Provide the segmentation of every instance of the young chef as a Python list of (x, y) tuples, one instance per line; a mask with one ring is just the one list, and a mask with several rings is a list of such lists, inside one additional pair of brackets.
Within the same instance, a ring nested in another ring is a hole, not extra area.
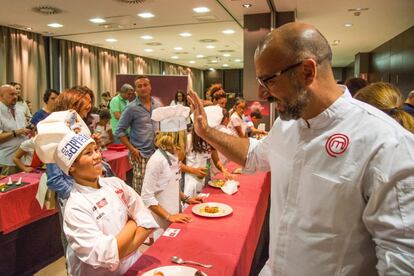
[(102, 178), (101, 153), (93, 140), (81, 130), (86, 126), (83, 122), (74, 122), (73, 118), (77, 117), (73, 111), (62, 111), (53, 113), (37, 125), (38, 133), (35, 139), (35, 147), (40, 159), (46, 163), (56, 163), (64, 173), (73, 177), (75, 183), (65, 207), (63, 228), (69, 244), (67, 251), (68, 275), (122, 275), (136, 262), (140, 255), (137, 249), (157, 225), (150, 213), (145, 207), (139, 195), (121, 180), (115, 177)]
[(189, 197), (180, 191), (180, 181), (181, 177), (180, 162), (184, 157), (184, 153), (187, 124), (190, 108), (181, 105), (162, 107), (153, 110), (152, 116), (152, 120), (160, 122), (160, 130), (155, 139), (155, 146), (158, 148), (150, 158), (147, 165), (141, 195), (144, 203), (153, 213), (155, 219), (161, 228), (154, 232), (155, 241), (165, 230), (173, 222), (187, 223), (191, 221), (191, 216), (180, 213), (181, 207), (180, 201), (187, 204), (194, 204), (201, 203), (202, 199), (198, 197)]

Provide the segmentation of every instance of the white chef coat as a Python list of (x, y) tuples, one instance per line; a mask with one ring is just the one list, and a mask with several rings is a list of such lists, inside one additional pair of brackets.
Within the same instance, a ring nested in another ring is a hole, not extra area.
[[(211, 152), (200, 153), (193, 151), (192, 142), (192, 135), (188, 134), (187, 138), (186, 161), (186, 165), (192, 167), (196, 168), (207, 167), (208, 160), (211, 159)], [(189, 173), (185, 173), (184, 180), (184, 191), (183, 191), (186, 196), (195, 197), (204, 188), (205, 178), (199, 179), (196, 175)]]
[[(180, 205), (179, 184), (181, 177), (181, 172), (179, 168), (179, 159), (174, 155), (165, 151), (172, 165), (169, 164), (167, 159), (158, 148), (150, 158), (147, 164), (141, 194), (142, 199), (146, 207), (160, 205), (170, 214), (176, 214), (180, 212)], [(153, 212), (152, 213), (156, 221), (160, 225), (160, 229), (154, 230), (154, 240), (158, 239), (171, 223)]]
[(65, 207), (63, 228), (69, 244), (67, 252), (68, 270), (68, 275), (122, 275), (133, 265), (140, 255), (138, 250), (123, 259), (119, 259), (116, 236), (122, 229), (125, 225), (129, 217), (135, 220), (138, 225), (147, 228), (158, 228), (157, 224), (137, 193), (120, 179), (115, 177), (99, 178), (100, 189), (80, 185), (75, 183)]
[[(269, 258), (260, 275), (374, 275), (414, 275), (414, 136), (399, 125), (390, 117), (371, 106), (351, 98), (347, 90), (343, 96), (336, 100), (329, 108), (306, 123), (303, 119), (287, 121), (277, 120), (268, 137), (259, 141), (251, 139), (245, 171), (271, 171), (271, 197)], [(345, 139), (337, 137), (348, 138), (348, 147)]]
[(241, 129), (244, 136), (246, 132), (247, 125), (244, 121), (244, 116), (242, 117), (239, 116), (237, 112), (234, 111), (230, 117), (230, 121), (227, 127), (230, 129), (234, 136), (239, 136), (239, 135), (235, 128), (237, 127), (241, 127)]

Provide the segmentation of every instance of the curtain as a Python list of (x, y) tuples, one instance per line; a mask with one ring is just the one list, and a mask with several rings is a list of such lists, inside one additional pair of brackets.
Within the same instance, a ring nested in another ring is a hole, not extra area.
[(192, 68), (189, 67), (185, 68), (180, 65), (170, 63), (166, 62), (163, 62), (164, 70), (164, 74), (169, 75), (186, 75), (190, 78), (189, 79), (190, 88), (192, 85), (192, 89), (197, 92), (199, 96), (203, 96), (203, 71), (198, 69)]
[(101, 100), (100, 94), (108, 90), (114, 96), (116, 93), (116, 74), (161, 74), (161, 66), (160, 61), (115, 51), (82, 44), (75, 42), (64, 40), (59, 40), (59, 48), (61, 60), (61, 89), (64, 90), (76, 85), (86, 85), (94, 91), (96, 100), (95, 104), (98, 105)]
[(43, 36), (38, 34), (10, 28), (2, 26), (0, 26), (0, 80), (1, 84), (14, 81), (22, 84), (22, 99), (31, 101), (32, 105), (33, 113), (42, 106), (42, 100), (43, 94), (47, 86), (47, 76), (46, 57), (45, 46)]

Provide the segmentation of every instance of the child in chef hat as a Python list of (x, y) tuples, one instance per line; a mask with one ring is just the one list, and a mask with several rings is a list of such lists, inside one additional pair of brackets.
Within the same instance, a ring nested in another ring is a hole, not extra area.
[(184, 193), (180, 191), (180, 182), (181, 178), (180, 163), (184, 157), (183, 150), (185, 147), (186, 139), (187, 119), (191, 108), (180, 105), (175, 106), (161, 107), (152, 111), (152, 120), (159, 122), (159, 131), (156, 136), (155, 141), (156, 151), (150, 158), (147, 164), (141, 195), (145, 205), (152, 211), (155, 219), (161, 228), (153, 233), (156, 240), (172, 222), (187, 223), (191, 221), (191, 216), (180, 213), (181, 208), (180, 201), (190, 204), (202, 203), (202, 199), (198, 197), (187, 197)]
[(94, 140), (90, 138), (89, 130), (77, 113), (73, 111), (63, 111), (53, 113), (37, 125), (38, 134), (35, 138), (35, 147), (39, 157), (44, 163), (55, 163), (64, 173), (73, 177), (75, 183), (65, 207), (63, 229), (68, 241), (67, 258), (69, 275), (117, 275), (124, 274), (140, 256), (138, 248), (150, 233), (152, 228), (157, 228), (158, 226), (137, 193), (120, 179), (113, 177), (106, 178), (102, 177), (101, 154)]

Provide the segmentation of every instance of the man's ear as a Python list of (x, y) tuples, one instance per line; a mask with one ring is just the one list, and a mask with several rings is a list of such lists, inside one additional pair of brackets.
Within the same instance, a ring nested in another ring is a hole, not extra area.
[(69, 174), (73, 174), (71, 173), (75, 172), (76, 169), (72, 166), (69, 168)]
[(306, 86), (311, 85), (314, 80), (316, 77), (317, 64), (315, 60), (308, 58), (310, 59), (305, 59), (303, 62), (303, 67), (304, 81)]

